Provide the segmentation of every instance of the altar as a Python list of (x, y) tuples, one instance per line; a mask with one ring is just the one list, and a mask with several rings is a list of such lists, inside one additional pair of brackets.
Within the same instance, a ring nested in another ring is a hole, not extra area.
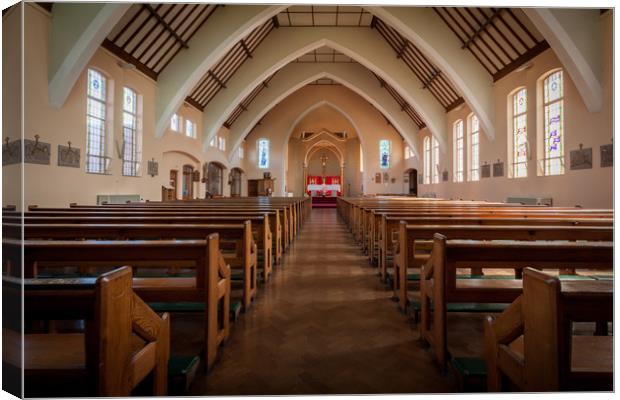
[(312, 199), (312, 203), (313, 207), (335, 207), (337, 202), (336, 198), (342, 195), (341, 177), (337, 176), (308, 176), (306, 183), (306, 192)]

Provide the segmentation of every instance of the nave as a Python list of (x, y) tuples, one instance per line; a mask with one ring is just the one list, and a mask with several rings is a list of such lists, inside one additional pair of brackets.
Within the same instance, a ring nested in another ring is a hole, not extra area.
[(219, 365), (206, 377), (197, 378), (190, 394), (197, 395), (246, 395), (390, 393), (414, 393), (447, 392), (453, 385), (452, 379), (441, 375), (439, 370), (433, 365), (431, 356), (417, 341), (418, 334), (408, 322), (406, 317), (397, 311), (390, 292), (376, 278), (376, 269), (370, 267), (366, 259), (360, 252), (343, 222), (337, 219), (335, 209), (313, 209), (312, 213), (270, 284), (255, 301), (252, 308), (233, 329), (232, 338), (222, 351)]

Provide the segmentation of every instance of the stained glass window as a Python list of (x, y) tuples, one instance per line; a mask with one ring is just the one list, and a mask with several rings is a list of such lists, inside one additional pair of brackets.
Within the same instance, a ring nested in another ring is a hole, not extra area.
[(380, 140), (379, 146), (380, 148), (380, 168), (390, 168), (390, 164), (391, 144), (389, 140)]
[(188, 119), (186, 121), (186, 136), (192, 138), (196, 138), (196, 124), (192, 121)]
[(479, 166), (480, 162), (479, 157), (479, 121), (476, 115), (472, 115), (470, 118), (470, 137), (469, 141), (470, 145), (469, 160), (469, 181), (479, 181), (480, 177), (479, 170)]
[(106, 89), (106, 79), (102, 74), (95, 70), (89, 69), (87, 75), (88, 82), (87, 93), (87, 119), (86, 123), (87, 127), (86, 160), (86, 171), (90, 173), (97, 173), (102, 174), (106, 173), (108, 162), (106, 155), (106, 102), (107, 98)]
[(175, 112), (171, 118), (171, 123), (170, 127), (172, 131), (179, 132), (180, 130), (180, 122), (179, 117)]
[(258, 150), (258, 167), (261, 169), (265, 169), (269, 168), (269, 156), (270, 158), (269, 149), (270, 143), (268, 139), (259, 139), (257, 144)]
[(513, 94), (512, 105), (512, 177), (515, 178), (527, 177), (528, 144), (527, 137), (527, 90), (524, 87)]
[(543, 82), (543, 98), (544, 102), (543, 106), (544, 128), (544, 175), (559, 175), (564, 173), (563, 118), (563, 74), (561, 70), (550, 74)]
[(433, 135), (432, 140), (432, 158), (433, 160), (432, 183), (439, 183), (440, 172), (439, 161), (439, 144), (436, 138)]
[(123, 175), (128, 176), (138, 176), (141, 156), (140, 141), (138, 134), (137, 99), (136, 92), (129, 88), (123, 87)]
[(454, 147), (454, 168), (453, 174), (455, 182), (463, 182), (464, 178), (464, 139), (463, 120), (458, 120), (454, 125), (453, 133)]
[(431, 148), (430, 137), (426, 136), (424, 139), (423, 145), (424, 151), (424, 184), (431, 184), (431, 164), (432, 166), (431, 157)]

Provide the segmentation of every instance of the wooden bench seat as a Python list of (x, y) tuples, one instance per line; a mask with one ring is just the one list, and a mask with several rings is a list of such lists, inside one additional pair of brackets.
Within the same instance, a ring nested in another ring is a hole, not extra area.
[(153, 240), (101, 241), (87, 240), (79, 241), (25, 240), (3, 239), (4, 271), (16, 276), (21, 275), (21, 253), (23, 247), (24, 261), (23, 275), (27, 278), (34, 278), (38, 276), (38, 270), (43, 267), (54, 269), (68, 266), (77, 267), (82, 266), (117, 267), (121, 265), (137, 266), (141, 268), (166, 268), (172, 264), (195, 269), (196, 273), (193, 278), (133, 278), (136, 282), (135, 291), (145, 302), (202, 302), (206, 304), (204, 315), (204, 351), (205, 367), (210, 368), (215, 362), (219, 346), (229, 337), (229, 324), (228, 311), (230, 307), (230, 271), (219, 251), (219, 238), (217, 234), (210, 234), (206, 240)]
[[(522, 293), (522, 281), (518, 279), (510, 280), (461, 279), (456, 279), (458, 268), (471, 267), (522, 269), (528, 267), (558, 270), (564, 268), (587, 268), (611, 270), (613, 265), (613, 242), (583, 242), (549, 241), (545, 242), (527, 241), (496, 241), (450, 240), (440, 234), (435, 234), (432, 256), (421, 271), (422, 277), (420, 284), (421, 320), (419, 326), (421, 339), (429, 343), (441, 368), (445, 368), (448, 357), (447, 328), (447, 303), (511, 303)], [(568, 294), (574, 288), (582, 288), (586, 285), (597, 287), (604, 293), (609, 282), (592, 280), (584, 281), (577, 280), (562, 282)]]
[(613, 390), (613, 336), (579, 336), (572, 333), (572, 322), (597, 321), (611, 321), (613, 317), (613, 283), (598, 281), (574, 282), (564, 282), (542, 272), (527, 268), (524, 273), (523, 292), (505, 311), (496, 318), (489, 316), (485, 322), (485, 356), (488, 372), (488, 391), (500, 391), (505, 378), (522, 390), (529, 391), (593, 390)]
[[(24, 291), (24, 319), (26, 328), (31, 320), (85, 319), (86, 328), (83, 333), (40, 333), (26, 331), (23, 337), (23, 365), (21, 351), (22, 335), (6, 324), (3, 330), (4, 349), (3, 354), (4, 362), (24, 370), (24, 387), (26, 396), (61, 394), (64, 389), (73, 395), (126, 396), (150, 373), (154, 372), (153, 391), (155, 395), (167, 395), (167, 368), (170, 344), (168, 315), (158, 316), (133, 292), (131, 268), (123, 267), (104, 274), (96, 279), (24, 279), (3, 277), (3, 291), (5, 296), (22, 296), (22, 283)], [(61, 382), (68, 383), (68, 387), (58, 386)]]

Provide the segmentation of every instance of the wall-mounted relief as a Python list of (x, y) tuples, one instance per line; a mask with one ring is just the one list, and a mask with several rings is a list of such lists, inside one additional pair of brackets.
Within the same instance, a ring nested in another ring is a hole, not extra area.
[(381, 177), (381, 173), (376, 173), (375, 176), (375, 183), (381, 183), (382, 181)]
[(592, 152), (592, 148), (588, 148), (584, 149), (581, 143), (578, 150), (570, 150), (570, 169), (573, 170), (591, 169), (593, 166)]
[(391, 178), (390, 182), (393, 184), (396, 183), (396, 178)]
[(157, 176), (158, 174), (158, 162), (155, 161), (154, 158), (153, 159), (148, 161), (147, 172), (151, 177)]
[(446, 170), (445, 169), (442, 173), (442, 181), (448, 181), (449, 177), (448, 171)]
[(491, 167), (490, 165), (485, 163), (484, 165), (481, 165), (481, 178), (490, 178), (491, 174)]
[(599, 166), (604, 167), (612, 167), (613, 165), (613, 144), (606, 144), (608, 145), (604, 145), (600, 146), (601, 165)]
[(383, 175), (383, 181), (384, 183), (388, 183), (390, 178), (389, 179), (389, 174), (386, 172), (384, 172)]
[(58, 166), (78, 168), (80, 167), (80, 148), (72, 148), (70, 140), (67, 146), (62, 145), (58, 145)]
[(493, 177), (500, 177), (504, 176), (504, 163), (498, 160), (498, 162), (493, 164)]
[(39, 142), (39, 135), (35, 135), (35, 140), (24, 139), (24, 162), (29, 163), (46, 165), (50, 165), (51, 151), (51, 146), (49, 143)]
[(6, 137), (2, 149), (2, 166), (6, 165), (17, 164), (21, 162), (21, 140), (16, 140), (11, 143), (8, 137)]

